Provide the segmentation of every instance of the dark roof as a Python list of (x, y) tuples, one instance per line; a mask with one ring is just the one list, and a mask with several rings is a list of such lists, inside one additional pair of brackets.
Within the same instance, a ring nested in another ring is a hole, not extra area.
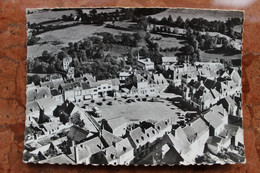
[(60, 95), (61, 93), (56, 89), (52, 89), (51, 91), (51, 95), (54, 96)]
[(214, 87), (215, 83), (215, 81), (208, 79), (206, 81), (205, 79), (204, 85), (206, 88), (211, 89)]
[(77, 141), (75, 142), (79, 142), (83, 140), (88, 136), (89, 132), (84, 130), (77, 126), (72, 126), (70, 130), (67, 135), (67, 137), (71, 139)]
[(50, 120), (50, 118), (46, 115), (45, 115), (43, 110), (40, 110), (40, 115), (38, 120), (38, 124), (42, 124), (46, 122), (49, 122)]
[(66, 112), (69, 116), (70, 115), (75, 106), (73, 103), (69, 103), (65, 110), (65, 114)]
[(91, 88), (89, 84), (89, 82), (81, 82), (81, 85), (83, 90), (88, 89), (90, 89)]

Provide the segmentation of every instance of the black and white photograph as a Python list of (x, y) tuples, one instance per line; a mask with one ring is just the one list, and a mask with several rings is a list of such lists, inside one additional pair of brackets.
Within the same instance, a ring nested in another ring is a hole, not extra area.
[(242, 39), (244, 11), (234, 11), (176, 8), (55, 8), (51, 9), (26, 9), (27, 24), (27, 61), (26, 114), (23, 162), (28, 163), (48, 164), (123, 165), (166, 165), (225, 164), (246, 163), (244, 148), (243, 123), (241, 92), (241, 77)]

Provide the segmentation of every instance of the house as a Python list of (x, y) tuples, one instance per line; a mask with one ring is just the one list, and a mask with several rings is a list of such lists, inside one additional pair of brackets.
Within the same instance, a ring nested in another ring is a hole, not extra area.
[(40, 125), (40, 126), (43, 130), (44, 134), (47, 135), (58, 134), (56, 133), (64, 128), (65, 127), (61, 124), (63, 123), (57, 122), (48, 122), (50, 123), (45, 123)]
[(43, 98), (49, 98), (51, 97), (50, 88), (46, 87), (34, 87), (36, 88), (31, 88), (27, 89), (26, 93), (27, 99), (27, 103), (33, 101), (39, 100)]
[(211, 111), (210, 111), (204, 115), (204, 119), (205, 119), (208, 124), (209, 122), (209, 135), (212, 136), (216, 136), (221, 133), (222, 130), (223, 132), (224, 126), (225, 123), (222, 120), (218, 115)]
[(64, 102), (63, 98), (62, 93), (61, 93), (56, 89), (52, 89), (50, 90), (52, 98), (58, 103), (63, 103)]
[(118, 165), (119, 157), (119, 156), (115, 147), (114, 146), (110, 146), (106, 148), (102, 151), (106, 159), (108, 165)]
[(129, 132), (128, 138), (130, 143), (134, 149), (134, 155), (136, 160), (137, 160), (143, 157), (149, 153), (149, 149), (148, 138), (140, 127), (138, 127)]
[[(191, 164), (194, 163), (193, 158), (194, 157), (189, 154), (191, 150), (190, 148), (190, 144), (182, 128), (180, 127), (176, 129), (173, 134), (171, 133), (166, 134), (165, 138), (164, 139), (164, 143), (168, 145), (170, 148), (171, 149), (167, 152), (171, 153), (171, 156), (167, 157), (170, 158), (170, 161), (167, 161), (171, 164), (178, 164), (182, 162), (183, 164), (187, 163)], [(166, 154), (167, 156), (167, 153)]]
[[(200, 118), (199, 118), (191, 122), (183, 128), (184, 133), (186, 134), (187, 138), (191, 145), (190, 146), (191, 150), (190, 151), (190, 157), (194, 159), (195, 159), (196, 156), (201, 155), (204, 153), (204, 147), (207, 140), (209, 136), (209, 128), (206, 123), (205, 121), (204, 121)], [(198, 147), (199, 146), (201, 147)]]
[(133, 73), (129, 72), (127, 72), (123, 71), (119, 73), (119, 79), (121, 84), (124, 84), (127, 77), (128, 77)]
[(82, 89), (81, 83), (79, 82), (71, 82), (73, 83), (69, 83), (61, 84), (59, 88), (59, 91), (62, 92), (63, 96), (63, 100), (75, 101), (79, 101), (83, 100)]
[(67, 79), (74, 79), (75, 73), (74, 75), (75, 72), (74, 67), (67, 67), (67, 74), (66, 75)]
[(75, 105), (67, 100), (61, 105), (58, 105), (53, 111), (53, 116), (55, 117), (59, 117), (61, 123), (62, 122), (64, 124), (65, 124), (70, 121), (69, 120), (69, 119), (71, 115), (73, 108), (74, 110)]
[(123, 139), (115, 144), (115, 148), (116, 148), (119, 159), (118, 157), (118, 164), (121, 165), (129, 165), (134, 158), (134, 149), (131, 145), (128, 138), (124, 138), (126, 139)]
[(169, 66), (173, 64), (175, 64), (179, 61), (178, 60), (176, 56), (172, 57), (162, 57), (162, 65), (166, 71), (167, 69), (168, 71)]
[(73, 143), (71, 147), (70, 148), (71, 152), (72, 153), (67, 156), (71, 159), (77, 164), (103, 164), (107, 163), (105, 158), (102, 152), (102, 149), (104, 149), (104, 147), (101, 140), (97, 136), (84, 142), (82, 142), (78, 144)]
[(154, 70), (154, 62), (152, 62), (150, 58), (145, 58), (147, 59), (138, 59), (137, 62), (137, 66), (142, 69), (145, 70), (149, 71)]
[(105, 129), (110, 132), (117, 136), (123, 136), (127, 133), (126, 132), (129, 122), (123, 117), (118, 117), (120, 118), (111, 119), (104, 122), (104, 129)]
[(38, 163), (42, 164), (46, 163), (51, 164), (74, 164), (76, 163), (72, 161), (69, 157), (64, 154), (60, 154), (62, 155), (57, 155), (57, 156), (46, 159), (38, 162)]
[(49, 116), (49, 117), (53, 117), (53, 112), (59, 103), (54, 99), (52, 98), (44, 98), (36, 101), (38, 104), (39, 105), (40, 109), (44, 110), (45, 114)]
[(35, 101), (31, 101), (33, 102), (26, 103), (26, 120), (25, 122), (27, 127), (30, 124), (35, 124), (37, 123), (36, 120), (37, 119), (39, 114), (40, 114), (40, 109), (38, 103)]
[(210, 136), (206, 143), (207, 150), (209, 150), (212, 154), (216, 155), (221, 151), (222, 147), (221, 148), (220, 144), (223, 138), (216, 136)]
[(175, 86), (180, 86), (181, 84), (181, 79), (183, 75), (190, 73), (192, 73), (192, 72), (197, 70), (196, 67), (188, 64), (180, 64), (182, 65), (177, 64), (173, 64), (169, 66), (167, 74), (168, 73), (169, 75), (167, 79), (171, 82), (169, 83), (173, 84)]
[(66, 71), (70, 68), (69, 67), (70, 63), (72, 63), (72, 58), (70, 56), (66, 56), (68, 57), (63, 58), (62, 63), (63, 61), (63, 70)]
[(159, 92), (162, 92), (166, 90), (166, 89), (169, 85), (169, 84), (163, 75), (161, 73), (159, 74), (153, 74), (152, 77), (153, 81), (155, 84), (157, 88), (158, 93)]
[(237, 114), (238, 106), (235, 101), (236, 100), (233, 100), (230, 96), (226, 96), (226, 97), (220, 100), (219, 103), (221, 103), (225, 109), (228, 113), (228, 114), (236, 116)]
[(90, 134), (89, 131), (84, 130), (81, 128), (77, 126), (73, 125), (70, 129), (68, 133), (67, 134), (68, 139), (72, 140), (77, 144), (84, 140), (88, 137), (89, 137)]
[(225, 136), (226, 135), (230, 135), (231, 137), (231, 145), (236, 146), (244, 146), (244, 142), (243, 129), (237, 126), (232, 125), (228, 124), (225, 125), (225, 129), (224, 131), (221, 135)]
[(224, 108), (222, 104), (218, 105), (215, 105), (212, 107), (210, 109), (211, 112), (215, 113), (215, 115), (219, 117), (223, 122), (224, 124), (228, 124), (228, 114), (226, 110)]

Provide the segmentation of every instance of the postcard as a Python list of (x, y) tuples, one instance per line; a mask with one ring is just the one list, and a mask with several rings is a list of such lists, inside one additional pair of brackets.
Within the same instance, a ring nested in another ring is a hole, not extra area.
[(234, 11), (170, 8), (56, 8), (52, 9), (27, 9), (27, 88), (25, 144), (23, 162), (28, 163), (107, 165), (154, 165), (225, 164), (245, 163), (243, 128), (242, 123), (241, 76), (242, 38), (244, 15), (243, 11)]

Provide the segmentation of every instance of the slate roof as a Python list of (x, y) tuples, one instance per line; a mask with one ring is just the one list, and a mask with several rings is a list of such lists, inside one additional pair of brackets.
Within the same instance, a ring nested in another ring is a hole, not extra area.
[(105, 84), (112, 85), (112, 81), (110, 80), (101, 80), (99, 81), (93, 82), (89, 82), (89, 84), (91, 88), (97, 87), (103, 84)]
[(50, 91), (52, 96), (54, 96), (61, 95), (61, 94), (57, 89), (53, 89)]
[(177, 57), (162, 57), (162, 63), (173, 63), (178, 62)]
[(130, 137), (132, 140), (134, 144), (134, 146), (132, 147), (137, 148), (139, 148), (137, 147), (142, 146), (147, 143), (148, 139), (149, 138), (145, 135), (140, 127), (135, 128), (134, 130), (130, 131)]
[(64, 90), (62, 91), (67, 91), (72, 90), (78, 87), (81, 87), (81, 83), (79, 82), (72, 82), (74, 83), (69, 83), (61, 84), (62, 89)]
[(208, 113), (204, 115), (205, 120), (210, 123), (210, 125), (216, 129), (217, 128), (223, 124), (224, 122), (214, 113), (210, 111)]
[(167, 81), (162, 74), (153, 74), (153, 78), (155, 83), (158, 84), (166, 84), (167, 86), (168, 82)]
[(62, 124), (58, 122), (48, 122), (50, 123), (45, 123), (41, 125), (46, 131), (51, 131), (57, 129), (57, 127), (58, 127)]
[(26, 114), (31, 113), (36, 111), (40, 111), (38, 110), (40, 109), (37, 102), (35, 101), (31, 101), (33, 102), (26, 103)]
[(77, 142), (77, 143), (85, 139), (86, 139), (87, 135), (88, 137), (89, 132), (84, 130), (83, 129), (79, 127), (74, 125), (75, 126), (72, 126), (67, 135), (67, 137)]
[(57, 102), (52, 98), (44, 98), (36, 101), (41, 109), (47, 110), (54, 106), (57, 106)]
[(116, 118), (108, 120), (107, 119), (109, 126), (113, 129), (115, 129), (128, 123), (128, 119), (127, 121), (124, 117), (118, 117), (120, 118)]
[(46, 97), (50, 97), (51, 96), (50, 89), (47, 87), (36, 87), (38, 88), (33, 88), (27, 89), (26, 94), (27, 98), (27, 102), (31, 102), (32, 101), (41, 99)]
[(183, 128), (183, 130), (184, 132), (187, 137), (188, 141), (191, 142), (195, 140), (197, 136), (196, 133), (193, 128), (187, 125), (187, 126)]
[(206, 143), (209, 144), (216, 146), (218, 146), (218, 145), (222, 140), (222, 138), (215, 136), (210, 136), (207, 141)]
[(103, 129), (102, 132), (102, 137), (109, 146), (113, 145), (113, 143), (116, 143), (122, 140), (123, 139), (119, 137), (114, 135), (106, 130)]
[(89, 82), (81, 82), (81, 85), (83, 90), (90, 89), (91, 88), (89, 84)]
[(118, 154), (121, 155), (130, 150), (133, 149), (133, 148), (130, 143), (128, 138), (124, 138), (126, 139), (123, 139), (120, 141), (116, 143), (116, 149)]

